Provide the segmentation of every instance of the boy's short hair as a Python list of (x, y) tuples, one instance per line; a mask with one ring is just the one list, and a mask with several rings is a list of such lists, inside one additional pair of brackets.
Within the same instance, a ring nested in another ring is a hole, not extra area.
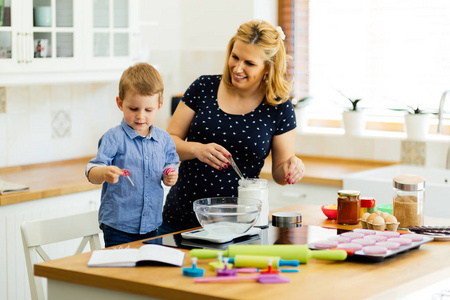
[(162, 79), (158, 71), (152, 66), (147, 63), (138, 63), (132, 66), (131, 66), (124, 71), (121, 77), (119, 84), (119, 97), (123, 102), (126, 92), (133, 91), (141, 95), (152, 96), (150, 95), (159, 94), (159, 103), (162, 103), (163, 99), (163, 95), (164, 87)]

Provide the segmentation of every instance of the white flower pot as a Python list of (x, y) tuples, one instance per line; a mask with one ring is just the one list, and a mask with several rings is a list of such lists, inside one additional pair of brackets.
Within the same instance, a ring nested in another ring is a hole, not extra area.
[(308, 123), (307, 112), (306, 108), (297, 108), (295, 109), (296, 121), (297, 126), (296, 128), (297, 132), (304, 132), (306, 128)]
[(346, 135), (353, 136), (362, 136), (365, 130), (365, 115), (363, 111), (344, 111), (343, 114), (343, 125), (345, 132)]
[(421, 141), (425, 140), (428, 134), (429, 130), (429, 126), (430, 114), (406, 114), (405, 117), (405, 128), (408, 140), (416, 140)]

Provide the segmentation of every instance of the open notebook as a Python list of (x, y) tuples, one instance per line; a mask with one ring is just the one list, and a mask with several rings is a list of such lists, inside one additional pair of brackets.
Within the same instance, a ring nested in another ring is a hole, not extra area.
[(13, 183), (1, 180), (0, 181), (0, 194), (5, 194), (21, 192), (29, 190), (29, 187), (25, 185)]

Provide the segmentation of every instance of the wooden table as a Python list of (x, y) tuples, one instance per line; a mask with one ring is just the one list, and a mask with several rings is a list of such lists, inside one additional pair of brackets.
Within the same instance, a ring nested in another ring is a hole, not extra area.
[[(358, 299), (363, 298), (384, 299), (395, 299), (448, 277), (450, 273), (450, 241), (434, 241), (422, 245), (418, 248), (377, 263), (366, 263), (346, 261), (340, 262), (312, 259), (306, 264), (301, 264), (299, 273), (286, 273), (282, 275), (291, 278), (291, 283), (266, 285), (253, 282), (195, 284), (192, 278), (182, 276), (180, 268), (172, 267), (106, 268), (88, 268), (87, 263), (91, 254), (87, 253), (35, 265), (35, 275), (48, 278), (49, 300), (56, 299), (145, 299), (151, 297), (169, 299), (294, 299)], [(296, 211), (302, 213), (304, 224), (346, 229), (351, 229), (358, 226), (341, 226), (323, 216), (319, 206), (300, 204), (277, 210), (281, 211)], [(450, 219), (426, 218), (426, 224), (441, 225), (450, 225)], [(206, 269), (205, 276), (215, 276), (208, 268), (208, 260), (199, 260), (198, 266)], [(140, 247), (143, 243), (135, 242), (128, 245), (132, 247)], [(190, 266), (191, 262), (188, 255), (184, 266)]]

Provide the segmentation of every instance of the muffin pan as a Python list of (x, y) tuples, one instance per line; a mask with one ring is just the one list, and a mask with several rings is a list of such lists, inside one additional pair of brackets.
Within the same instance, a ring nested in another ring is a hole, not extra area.
[[(433, 237), (422, 235), (415, 235), (408, 238), (408, 234), (396, 236), (387, 237), (386, 241), (382, 241), (374, 243), (362, 243), (363, 240), (368, 240), (376, 241), (370, 236), (382, 236), (386, 232), (379, 231), (367, 230), (367, 234), (361, 238), (362, 231), (361, 230), (357, 232), (348, 232), (338, 235), (352, 240), (344, 242), (339, 242), (336, 247), (327, 247), (328, 244), (332, 245), (334, 243), (326, 243), (330, 239), (323, 240), (319, 240), (309, 244), (309, 248), (313, 250), (324, 249), (345, 249), (348, 254), (347, 260), (370, 262), (378, 262), (382, 261), (386, 258), (392, 257), (410, 250), (417, 249), (423, 244), (432, 241)], [(398, 245), (395, 247), (388, 247), (389, 243)], [(336, 238), (331, 238), (335, 241), (336, 241)]]

